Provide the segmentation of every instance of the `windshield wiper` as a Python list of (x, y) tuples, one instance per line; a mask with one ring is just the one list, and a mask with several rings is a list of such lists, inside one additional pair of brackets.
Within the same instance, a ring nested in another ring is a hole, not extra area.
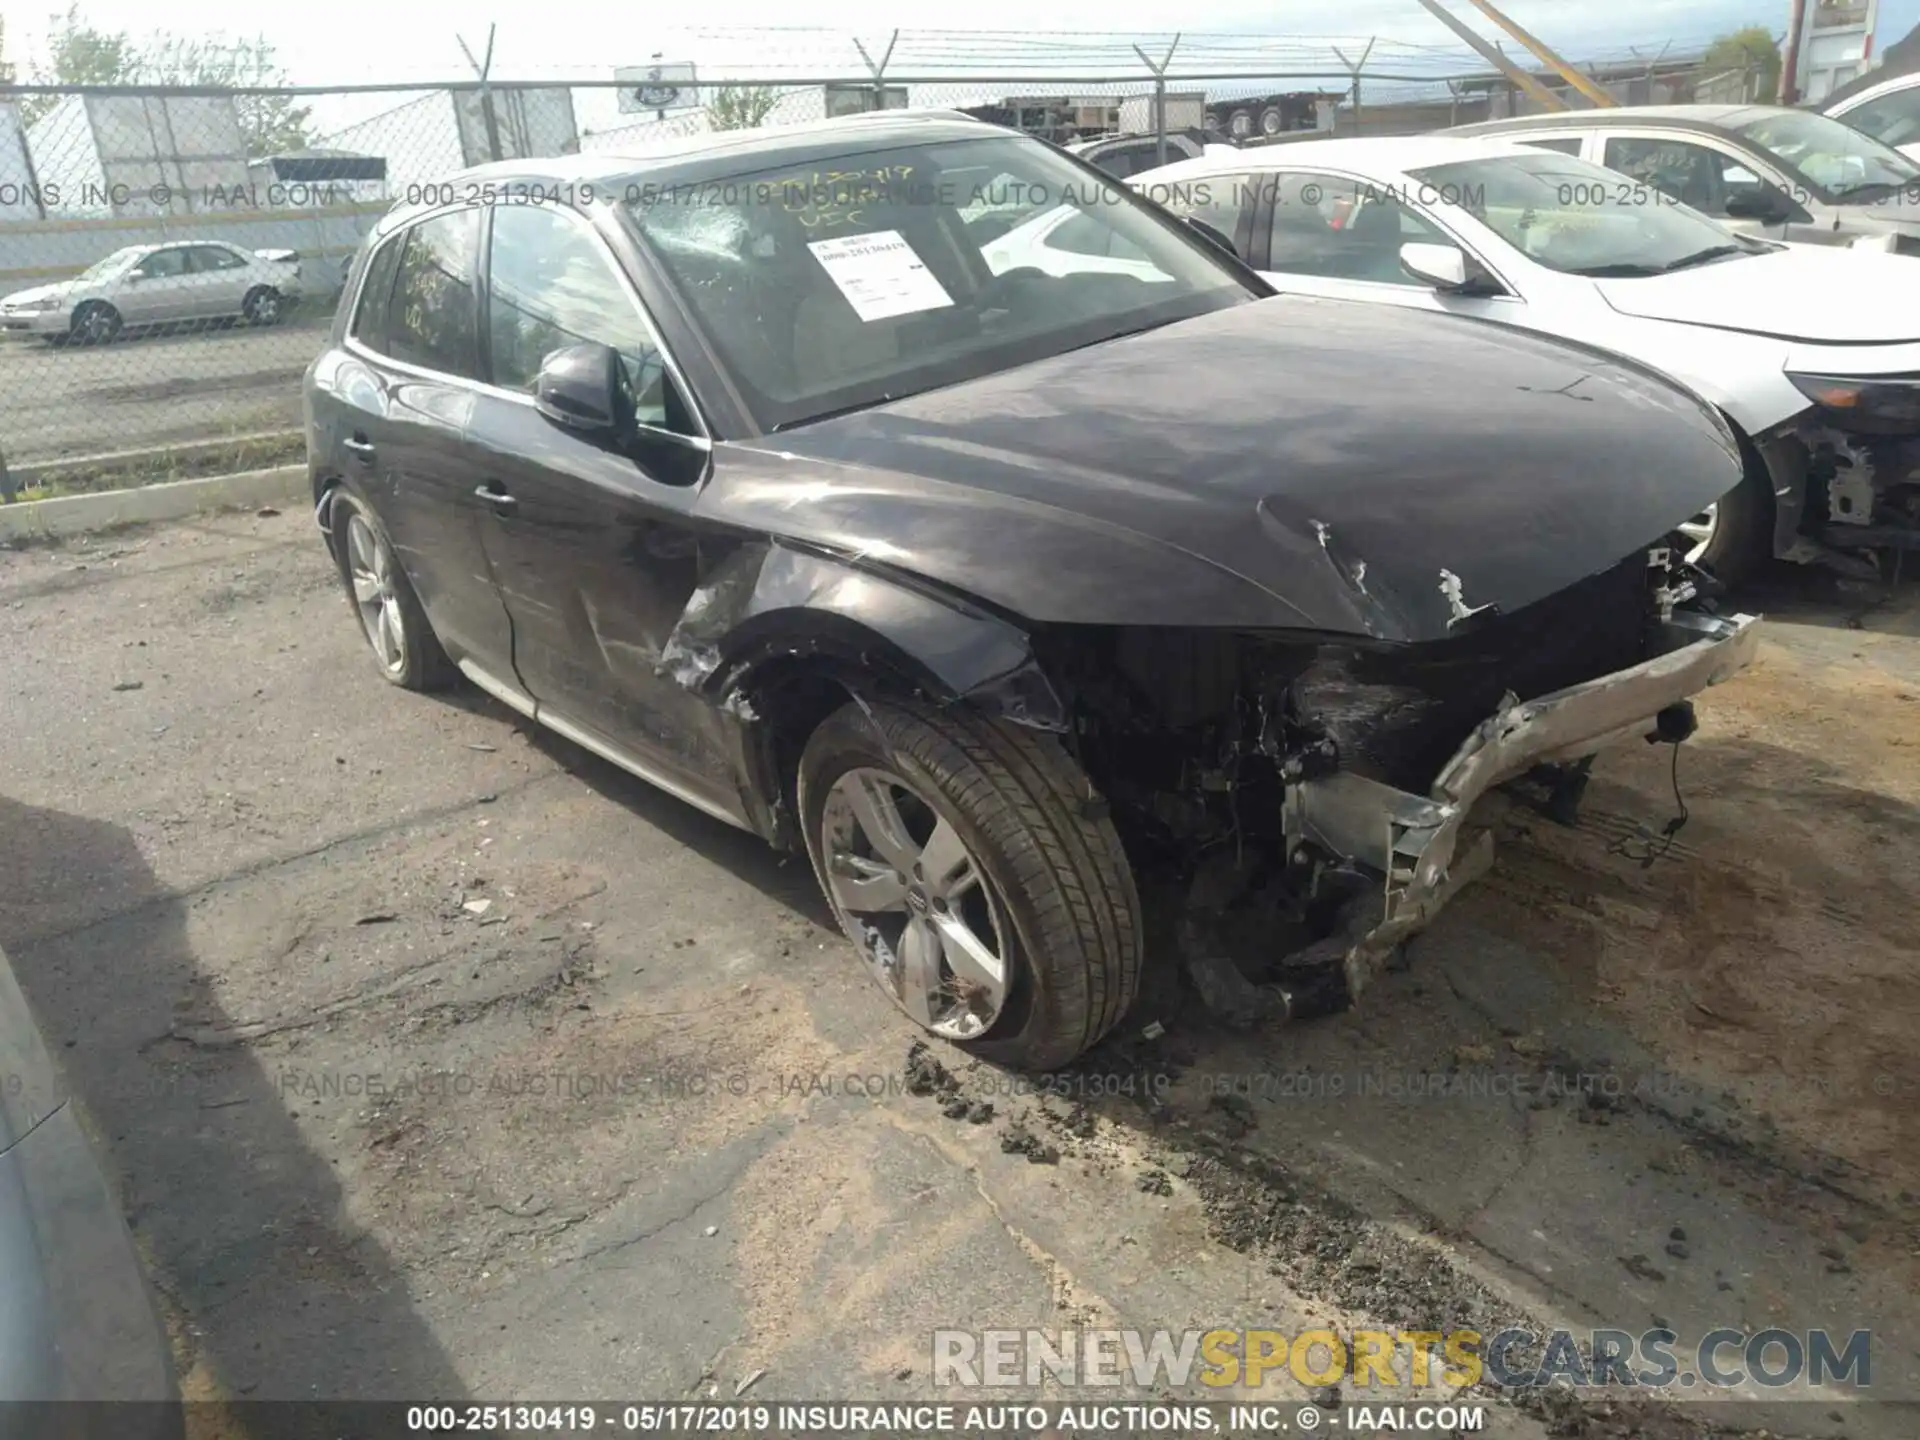
[(1573, 268), (1568, 273), (1590, 278), (1630, 278), (1647, 277), (1665, 273), (1666, 267), (1651, 265), (1641, 262), (1612, 262), (1603, 264)]
[(770, 428), (769, 433), (777, 433), (867, 410), (900, 400), (922, 392), (916, 391), (904, 391), (896, 394), (888, 394), (848, 404), (778, 423)]
[(1670, 262), (1658, 268), (1658, 273), (1668, 273), (1708, 263), (1718, 259), (1757, 253), (1746, 245), (1739, 243), (1728, 243), (1708, 247)]

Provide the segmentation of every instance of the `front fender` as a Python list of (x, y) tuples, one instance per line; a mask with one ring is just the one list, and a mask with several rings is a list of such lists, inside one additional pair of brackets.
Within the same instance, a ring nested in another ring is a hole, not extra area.
[(1067, 708), (1036, 663), (1025, 631), (966, 599), (920, 581), (787, 543), (757, 541), (743, 544), (724, 559), (694, 593), (662, 653), (662, 663), (674, 678), (736, 714), (752, 715), (753, 695), (767, 677), (803, 668), (828, 671), (851, 690), (906, 691), (943, 703), (967, 700), (1017, 723), (1053, 730), (1067, 729)]

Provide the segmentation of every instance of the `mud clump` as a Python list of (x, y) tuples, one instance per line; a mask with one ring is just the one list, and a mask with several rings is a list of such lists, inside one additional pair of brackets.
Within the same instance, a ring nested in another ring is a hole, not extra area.
[(1138, 1189), (1145, 1193), (1169, 1197), (1175, 1192), (1170, 1177), (1162, 1170), (1147, 1170), (1138, 1177)]
[(1060, 1158), (1059, 1149), (1041, 1140), (1018, 1122), (1008, 1127), (1001, 1139), (1002, 1153), (1024, 1155), (1030, 1164), (1056, 1165)]
[(953, 1097), (958, 1090), (958, 1082), (923, 1041), (915, 1041), (909, 1048), (903, 1070), (907, 1093), (922, 1097), (938, 1096)]

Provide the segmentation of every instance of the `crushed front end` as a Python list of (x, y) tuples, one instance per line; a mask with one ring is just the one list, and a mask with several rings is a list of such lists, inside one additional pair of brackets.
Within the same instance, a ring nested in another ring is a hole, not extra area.
[(1521, 778), (1542, 783), (1563, 812), (1577, 802), (1588, 759), (1611, 744), (1643, 736), (1678, 744), (1693, 732), (1690, 698), (1748, 665), (1758, 642), (1754, 617), (1716, 615), (1677, 549), (1662, 544), (1512, 614), (1467, 613), (1446, 637), (1409, 645), (1177, 630), (1055, 637), (1056, 663), (1072, 665), (1079, 758), (1110, 801), (1146, 894), (1171, 898), (1186, 972), (1211, 1010), (1244, 1023), (1335, 1007), (1360, 995), (1403, 941), (1422, 928), (1492, 860), (1491, 834), (1469, 837), (1469, 812), (1489, 789)]

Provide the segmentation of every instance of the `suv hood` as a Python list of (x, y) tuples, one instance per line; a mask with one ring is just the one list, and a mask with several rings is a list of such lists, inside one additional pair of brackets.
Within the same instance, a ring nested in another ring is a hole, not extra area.
[(1732, 434), (1695, 398), (1629, 361), (1481, 322), (1347, 303), (1278, 296), (751, 442), (723, 445), (699, 510), (709, 518), (824, 546), (938, 581), (1037, 622), (1283, 628), (1411, 641), (1445, 637), (1472, 613), (1516, 611), (1657, 542), (1740, 480)]
[(1717, 262), (1663, 276), (1596, 281), (1603, 298), (1616, 311), (1642, 318), (1705, 326), (1782, 339), (1832, 344), (1903, 343), (1920, 340), (1920, 287), (1913, 282), (1920, 269), (1913, 257), (1834, 246), (1790, 245), (1775, 252)]

